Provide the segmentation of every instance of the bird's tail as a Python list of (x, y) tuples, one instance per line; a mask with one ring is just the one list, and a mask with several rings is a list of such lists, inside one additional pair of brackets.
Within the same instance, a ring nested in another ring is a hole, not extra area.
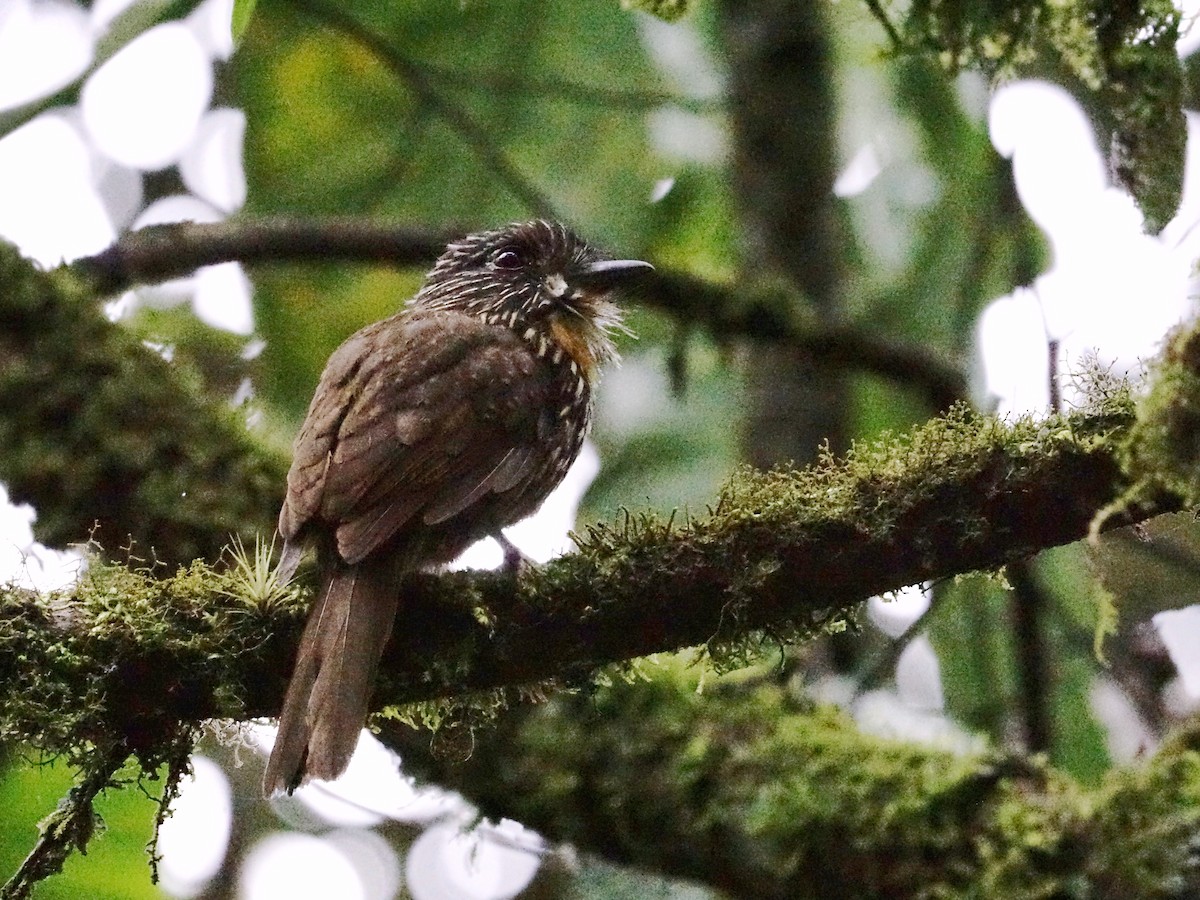
[(381, 553), (382, 558), (369, 558), (353, 566), (336, 561), (327, 567), (318, 598), (309, 613), (279, 720), (278, 732), (263, 780), (264, 796), (291, 791), (311, 778), (334, 780), (345, 770), (367, 716), (378, 662), (389, 637), (398, 606), (401, 576), (395, 560)]

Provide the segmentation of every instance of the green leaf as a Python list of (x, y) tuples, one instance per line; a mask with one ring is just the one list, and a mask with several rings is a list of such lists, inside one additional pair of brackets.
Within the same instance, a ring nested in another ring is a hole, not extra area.
[(242, 37), (246, 30), (253, 15), (257, 0), (235, 0), (234, 7), (232, 12), (231, 27), (232, 34), (235, 45), (239, 44)]
[(929, 635), (939, 659), (947, 708), (952, 716), (972, 729), (986, 732), (997, 745), (1003, 742), (1008, 728), (1015, 694), (1015, 664), (1009, 622), (1008, 599), (1003, 585), (998, 580), (976, 575), (940, 587), (949, 595), (939, 599), (939, 614), (930, 622)]
[(1160, 611), (1180, 608), (1189, 604), (1200, 594), (1200, 530), (1191, 511), (1158, 517), (1142, 524), (1137, 530), (1122, 529), (1102, 534), (1090, 548), (1095, 569), (1123, 621), (1134, 623), (1147, 621)]

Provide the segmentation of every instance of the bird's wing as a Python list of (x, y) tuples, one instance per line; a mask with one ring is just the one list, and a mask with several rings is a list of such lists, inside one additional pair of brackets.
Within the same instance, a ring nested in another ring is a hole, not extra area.
[(537, 469), (539, 437), (545, 438), (549, 380), (539, 372), (535, 356), (516, 335), (460, 314), (444, 312), (393, 318), (354, 335), (331, 359), (297, 443), (281, 525), (287, 517), (297, 530), (313, 518), (335, 527), (339, 554), (346, 562), (357, 562), (414, 520), (431, 526), (446, 521), (489, 495), (523, 489)]

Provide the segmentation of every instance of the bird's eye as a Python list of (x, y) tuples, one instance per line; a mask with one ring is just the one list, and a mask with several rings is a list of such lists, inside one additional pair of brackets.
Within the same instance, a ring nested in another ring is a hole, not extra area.
[(512, 270), (521, 267), (525, 261), (524, 257), (520, 250), (513, 247), (506, 247), (497, 251), (493, 256), (491, 261), (494, 267), (499, 269)]

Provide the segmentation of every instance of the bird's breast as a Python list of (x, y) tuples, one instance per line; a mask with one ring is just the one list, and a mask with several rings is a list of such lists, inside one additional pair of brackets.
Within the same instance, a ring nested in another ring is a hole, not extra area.
[(552, 373), (552, 387), (541, 428), (546, 430), (544, 446), (548, 448), (548, 459), (553, 481), (557, 482), (565, 473), (578, 454), (591, 424), (592, 400), (592, 371), (596, 364), (587, 347), (575, 334), (558, 322), (551, 326), (545, 350), (538, 354)]

